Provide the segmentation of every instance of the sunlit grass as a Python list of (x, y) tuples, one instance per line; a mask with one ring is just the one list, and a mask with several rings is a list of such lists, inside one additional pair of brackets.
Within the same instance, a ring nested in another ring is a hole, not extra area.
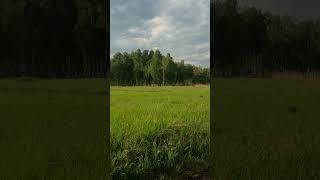
[(111, 87), (111, 125), (113, 176), (116, 177), (123, 176), (128, 178), (131, 177), (156, 176), (177, 176), (190, 171), (190, 173), (204, 173), (201, 171), (207, 171), (207, 159), (209, 152), (208, 146), (209, 146), (209, 87), (205, 86), (202, 87)]

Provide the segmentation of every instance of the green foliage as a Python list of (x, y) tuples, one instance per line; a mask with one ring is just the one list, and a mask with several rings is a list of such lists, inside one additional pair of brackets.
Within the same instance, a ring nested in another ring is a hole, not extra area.
[(159, 50), (156, 50), (151, 59), (150, 67), (150, 71), (152, 79), (153, 79), (153, 83), (160, 85), (161, 85), (162, 75), (162, 71), (163, 67), (162, 60), (163, 60), (162, 55)]
[[(195, 84), (209, 84), (209, 68), (198, 67), (193, 65), (188, 64), (184, 64), (184, 61), (179, 62), (175, 62), (169, 53), (164, 57), (159, 50), (153, 51), (144, 50), (141, 54), (140, 48), (136, 51), (131, 52), (128, 57), (123, 55), (128, 53), (126, 52), (122, 54), (118, 52), (112, 57), (111, 62), (111, 69), (112, 83), (115, 85), (149, 85), (154, 84), (159, 85), (173, 85), (180, 84), (178, 85)], [(126, 69), (126, 71), (122, 71), (122, 69)]]
[(139, 80), (142, 79), (143, 79), (144, 75), (144, 64), (142, 54), (140, 49), (136, 50), (138, 51), (132, 53), (131, 55), (134, 63), (134, 69), (133, 69), (135, 80), (135, 84), (139, 84)]
[[(320, 54), (320, 24), (318, 19), (308, 19), (300, 20), (284, 15), (272, 14), (253, 7), (238, 6), (236, 0), (230, 0), (226, 1), (213, 1), (213, 46), (215, 47), (214, 62), (215, 69), (220, 72), (222, 71), (222, 76), (226, 76), (226, 74), (238, 75), (246, 71), (245, 75), (248, 75), (249, 71), (254, 71), (255, 75), (260, 74), (264, 75), (265, 71), (271, 72), (278, 71), (298, 71), (303, 73), (307, 71), (320, 69), (320, 61), (318, 61)], [(262, 55), (262, 59), (257, 58)]]
[(106, 75), (107, 70), (106, 51), (107, 28), (106, 25), (106, 1), (86, 0), (20, 0), (10, 1), (6, 0), (0, 2), (0, 49), (0, 76), (10, 77), (15, 76), (58, 77), (75, 77), (84, 76), (88, 77), (92, 76), (99, 77)]

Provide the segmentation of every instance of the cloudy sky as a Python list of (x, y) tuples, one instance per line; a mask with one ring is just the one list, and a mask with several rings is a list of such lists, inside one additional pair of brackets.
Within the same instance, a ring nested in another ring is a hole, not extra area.
[(111, 55), (117, 52), (131, 51), (140, 48), (141, 50), (148, 49), (159, 49), (163, 54), (170, 53), (172, 57), (176, 60), (184, 59), (186, 63), (205, 66), (209, 66), (210, 58), (210, 9), (209, 0), (111, 0), (111, 48)]

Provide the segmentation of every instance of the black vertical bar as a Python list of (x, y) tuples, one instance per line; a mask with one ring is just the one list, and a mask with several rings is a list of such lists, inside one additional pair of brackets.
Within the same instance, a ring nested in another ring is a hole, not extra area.
[(107, 44), (105, 61), (106, 59), (106, 67), (107, 65), (106, 71), (107, 91), (107, 100), (106, 104), (107, 104), (106, 108), (107, 114), (106, 122), (107, 126), (107, 132), (106, 141), (107, 147), (106, 145), (107, 161), (108, 165), (107, 166), (107, 179), (110, 179), (111, 173), (111, 163), (110, 159), (111, 155), (110, 146), (110, 80), (111, 82), (110, 75), (110, 1), (106, 1), (106, 25), (106, 36), (107, 38), (106, 42)]
[(210, 149), (209, 147), (210, 153), (210, 161), (209, 165), (210, 169), (209, 175), (210, 173), (210, 179), (214, 179), (214, 165), (213, 167), (215, 157), (214, 150), (214, 105), (214, 85), (215, 85), (213, 80), (214, 72), (214, 46), (213, 42), (214, 38), (213, 34), (214, 30), (213, 23), (214, 18), (213, 15), (213, 9), (212, 4), (213, 6), (213, 0), (210, 0)]

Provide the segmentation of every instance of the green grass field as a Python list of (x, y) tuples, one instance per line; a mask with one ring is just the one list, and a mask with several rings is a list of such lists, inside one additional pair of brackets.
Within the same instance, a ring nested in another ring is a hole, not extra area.
[[(272, 79), (215, 79), (214, 84), (214, 131), (211, 137), (213, 148), (213, 158), (209, 165), (214, 167), (213, 175), (218, 179), (319, 179), (320, 175), (320, 127), (319, 118), (320, 83), (315, 81), (276, 80)], [(1, 115), (0, 138), (0, 179), (13, 179), (21, 177), (23, 179), (96, 179), (107, 172), (107, 161), (105, 145), (107, 127), (106, 120), (106, 85), (104, 80), (50, 80), (28, 79), (1, 79), (0, 84), (0, 111)], [(194, 176), (207, 177), (209, 162), (209, 87), (111, 87), (111, 150), (112, 174), (114, 179), (138, 177), (155, 179), (161, 177), (187, 177)]]
[(111, 87), (111, 125), (113, 178), (132, 178), (157, 179), (163, 177), (174, 177), (205, 176), (208, 171), (209, 143), (209, 86), (197, 87)]
[(106, 87), (105, 80), (43, 80), (35, 79), (4, 79), (0, 80), (0, 119), (1, 123), (0, 130), (0, 179), (99, 179), (106, 174), (108, 167), (106, 151), (107, 126), (106, 119)]
[[(107, 174), (108, 164), (106, 152), (110, 151), (105, 146), (108, 127), (106, 121), (107, 114), (106, 85), (103, 79), (91, 80), (46, 80), (26, 78), (0, 80), (0, 108), (1, 112), (0, 141), (0, 179), (14, 179), (18, 178), (29, 179), (95, 179)], [(126, 87), (120, 88), (112, 87), (111, 96), (111, 104), (112, 174), (115, 179), (119, 178), (146, 177), (150, 178), (154, 175), (158, 178), (162, 176), (171, 177), (203, 175), (207, 173), (209, 137), (208, 133), (209, 121), (209, 87)]]
[(213, 173), (217, 180), (234, 179), (286, 179), (290, 180), (295, 179), (320, 179), (320, 113), (319, 109), (320, 97), (320, 81), (312, 81), (279, 80), (269, 79), (218, 79), (214, 81), (214, 113), (215, 123), (214, 132), (211, 137), (215, 152), (212, 160), (214, 165), (214, 169)]

